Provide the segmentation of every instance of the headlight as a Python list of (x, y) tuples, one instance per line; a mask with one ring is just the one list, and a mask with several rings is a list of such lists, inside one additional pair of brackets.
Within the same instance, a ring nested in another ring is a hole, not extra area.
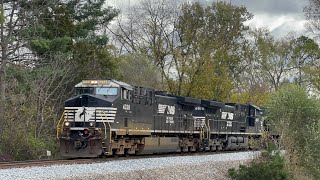
[(65, 122), (64, 126), (65, 125), (67, 127), (71, 124), (69, 122)]
[(91, 122), (89, 123), (90, 127), (93, 127), (95, 125), (93, 124), (95, 123)]

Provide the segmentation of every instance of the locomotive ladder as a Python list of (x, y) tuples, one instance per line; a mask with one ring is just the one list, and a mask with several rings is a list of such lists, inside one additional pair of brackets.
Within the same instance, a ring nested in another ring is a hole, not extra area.
[[(108, 117), (105, 112), (106, 111), (100, 111), (105, 115), (106, 119), (106, 122), (104, 120), (101, 114), (100, 114), (102, 122), (104, 126), (104, 138), (102, 139), (103, 149), (105, 149), (108, 151), (104, 153), (110, 154), (112, 153), (108, 147), (106, 146), (110, 145), (111, 141), (111, 126), (109, 120), (108, 122)], [(109, 129), (109, 136), (107, 139), (107, 130), (106, 123), (107, 122)]]
[(207, 116), (205, 119), (204, 127), (202, 127), (202, 136), (204, 141), (201, 141), (203, 142), (205, 141), (207, 143), (203, 144), (203, 148), (205, 149), (210, 147), (210, 124), (209, 120), (210, 120)]
[(64, 121), (61, 120), (65, 118), (62, 117), (64, 117), (65, 111), (66, 110), (64, 110), (57, 124), (56, 129), (56, 138), (59, 139), (59, 136), (61, 132), (63, 129), (64, 122), (63, 124)]
[(75, 120), (75, 111), (73, 110), (65, 110), (61, 113), (63, 114), (61, 115), (59, 120), (56, 126), (56, 137), (58, 140), (60, 135), (63, 131), (63, 129), (65, 124), (64, 122), (68, 121), (69, 115), (69, 113), (72, 113), (73, 115), (73, 120)]

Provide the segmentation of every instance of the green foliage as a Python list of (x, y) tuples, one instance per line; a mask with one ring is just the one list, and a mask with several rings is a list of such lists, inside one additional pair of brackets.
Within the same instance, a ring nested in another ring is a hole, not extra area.
[(207, 99), (211, 99), (223, 101), (227, 99), (230, 93), (233, 88), (232, 83), (232, 81), (229, 75), (227, 67), (218, 67), (214, 65), (210, 62), (208, 62), (203, 65), (200, 69), (201, 73), (197, 73), (197, 74), (193, 76), (194, 80), (194, 82), (190, 82), (188, 81), (182, 86), (184, 90), (185, 89), (189, 90), (189, 93), (187, 90), (187, 95), (190, 96), (198, 98)]
[(289, 35), (284, 38), (279, 40), (275, 40), (268, 32), (262, 31), (258, 31), (255, 35), (257, 48), (256, 53), (259, 58), (255, 61), (258, 65), (259, 73), (258, 75), (263, 77), (267, 84), (268, 82), (272, 88), (277, 91), (282, 84), (285, 84), (288, 79), (285, 75), (287, 73), (292, 69), (291, 62), (292, 58), (290, 57), (292, 53), (294, 44), (294, 38)]
[(285, 167), (285, 161), (284, 157), (282, 157), (278, 151), (273, 151), (270, 147), (266, 152), (262, 152), (261, 157), (250, 162), (248, 166), (244, 165), (240, 165), (238, 170), (233, 168), (228, 170), (228, 174), (231, 179), (236, 180), (255, 180), (253, 179), (260, 180), (285, 180), (290, 179), (290, 175), (286, 168)]
[(11, 79), (7, 86), (10, 90), (7, 95), (7, 102), (8, 108), (5, 115), (6, 121), (3, 123), (5, 128), (3, 134), (0, 138), (0, 149), (1, 155), (6, 155), (11, 157), (15, 160), (37, 159), (41, 156), (45, 156), (47, 150), (51, 150), (54, 154), (56, 150), (53, 134), (54, 136), (54, 130), (51, 128), (54, 127), (53, 115), (54, 117), (53, 109), (50, 109), (50, 104), (45, 108), (44, 112), (46, 113), (45, 120), (45, 131), (40, 138), (37, 134), (39, 123), (36, 118), (39, 100), (36, 86), (40, 86), (44, 89), (46, 88), (40, 84), (37, 84), (38, 80), (47, 76), (52, 76), (52, 70), (46, 67), (33, 69), (21, 66), (9, 65), (6, 77)]
[(283, 157), (276, 154), (271, 156), (270, 152), (266, 154), (262, 154), (262, 157), (252, 162), (247, 166), (240, 166), (238, 170), (233, 169), (229, 170), (229, 174), (232, 179), (287, 179), (291, 178), (298, 179), (320, 179), (320, 167), (319, 169), (320, 157), (320, 127), (320, 105), (318, 100), (313, 97), (309, 97), (304, 87), (293, 84), (289, 84), (280, 88), (278, 91), (271, 94), (266, 104), (267, 110), (267, 119), (271, 124), (274, 131), (279, 133), (280, 137), (277, 146), (286, 151)]
[(247, 69), (248, 72), (251, 76), (244, 77), (243, 79), (250, 78), (251, 80), (249, 86), (251, 86), (252, 82), (256, 84), (266, 84), (268, 89), (277, 91), (281, 86), (291, 82), (295, 82), (300, 85), (307, 86), (311, 83), (317, 86), (317, 82), (319, 82), (319, 69), (318, 65), (319, 49), (318, 45), (311, 39), (303, 36), (296, 38), (291, 34), (289, 34), (285, 37), (278, 40), (274, 39), (266, 29), (259, 29), (251, 32), (254, 39), (251, 46), (252, 55), (251, 56), (252, 61)]
[(320, 69), (318, 65), (318, 63), (320, 56), (320, 49), (318, 44), (313, 40), (307, 37), (303, 36), (301, 36), (295, 40), (295, 46), (293, 50), (293, 55), (292, 62), (293, 66), (297, 68), (298, 72), (298, 76), (295, 79), (296, 82), (301, 85), (306, 85), (308, 84), (304, 82), (311, 82), (319, 91), (320, 87), (320, 80), (319, 75)]
[(314, 179), (320, 179), (320, 166), (319, 168), (320, 160), (320, 122), (316, 123), (318, 124), (310, 125), (312, 126), (308, 127), (308, 131), (309, 137), (306, 138), (307, 143), (305, 147), (304, 146), (304, 151), (302, 159), (303, 161), (303, 165), (305, 168), (307, 173), (311, 175)]
[(296, 55), (302, 54), (301, 51), (302, 51), (307, 55), (316, 55), (318, 53), (317, 51), (319, 48), (318, 44), (313, 40), (305, 36), (302, 36), (296, 39), (297, 46), (294, 50), (294, 51)]
[(74, 50), (73, 55), (73, 59), (77, 61), (77, 64), (81, 67), (78, 67), (77, 72), (77, 73), (82, 74), (81, 75), (77, 77), (77, 81), (81, 81), (83, 79), (90, 78), (88, 79), (99, 78), (111, 78), (118, 77), (118, 68), (117, 59), (112, 56), (107, 48), (108, 47), (97, 47), (96, 44), (87, 43), (86, 41), (82, 41), (77, 43), (73, 50)]
[(267, 105), (268, 113), (267, 111), (268, 120), (272, 123), (273, 127), (280, 135), (280, 146), (286, 150), (286, 154), (287, 162), (292, 173), (298, 177), (304, 175), (301, 171), (307, 172), (306, 174), (316, 179), (320, 178), (319, 163), (319, 155), (320, 141), (319, 137), (320, 133), (319, 130), (320, 108), (318, 100), (312, 97), (309, 97), (304, 88), (296, 85), (289, 85), (282, 88), (271, 96), (270, 100)]
[[(16, 8), (13, 12), (18, 25), (14, 28), (13, 32), (17, 35), (9, 40), (14, 44), (9, 44), (8, 57), (21, 53), (10, 50), (17, 46), (28, 49), (29, 59), (23, 58), (23, 63), (22, 61), (5, 66), (7, 69), (6, 76), (6, 106), (8, 107), (5, 114), (0, 115), (4, 117), (5, 121), (0, 123), (5, 127), (6, 132), (0, 132), (5, 135), (0, 137), (0, 152), (11, 156), (17, 160), (30, 159), (35, 159), (44, 154), (46, 149), (52, 150), (56, 149), (53, 135), (56, 121), (63, 101), (66, 99), (75, 83), (85, 78), (108, 78), (116, 76), (117, 68), (116, 59), (111, 55), (107, 46), (108, 38), (104, 30), (107, 25), (118, 13), (115, 9), (104, 6), (106, 0), (72, 0), (68, 1), (60, 0), (32, 0), (28, 1), (6, 2), (5, 6), (9, 8), (13, 3)], [(1, 24), (4, 18), (1, 10), (0, 18)], [(24, 27), (19, 25), (24, 23)], [(20, 60), (20, 56), (15, 58)]]
[(28, 132), (27, 129), (19, 128), (15, 127), (18, 125), (13, 125), (12, 129), (6, 129), (3, 136), (0, 139), (1, 140), (0, 145), (1, 146), (0, 150), (1, 154), (5, 154), (8, 155), (16, 160), (27, 160), (38, 159), (42, 157), (46, 156), (46, 150), (52, 150), (54, 155), (56, 152), (56, 150), (54, 146), (55, 142), (51, 141), (48, 141), (48, 139), (39, 139), (35, 138), (35, 136), (34, 132)]
[(223, 2), (218, 2), (207, 6), (203, 6), (199, 3), (184, 3), (181, 8), (182, 13), (178, 18), (175, 28), (178, 35), (179, 42), (179, 46), (172, 51), (173, 60), (174, 66), (177, 71), (177, 77), (170, 77), (170, 71), (167, 75), (169, 90), (173, 93), (181, 95), (191, 96), (200, 98), (222, 100), (226, 100), (233, 88), (233, 79), (241, 69), (241, 61), (246, 44), (243, 37), (248, 27), (244, 25), (245, 21), (251, 19), (252, 16), (245, 7), (234, 6)]
[(132, 54), (128, 55), (125, 55), (120, 57), (119, 64), (119, 70), (121, 74), (121, 80), (130, 84), (142, 86), (149, 87), (157, 89), (163, 89), (163, 87), (161, 83), (161, 77), (159, 69), (145, 56), (141, 54)]
[(47, 63), (53, 54), (60, 53), (73, 54), (67, 58), (74, 63), (74, 67), (73, 71), (78, 74), (76, 81), (86, 78), (100, 78), (108, 76), (115, 76), (116, 65), (114, 60), (107, 49), (108, 38), (105, 33), (102, 33), (103, 27), (108, 25), (108, 24), (118, 13), (118, 11), (109, 7), (104, 7), (105, 0), (99, 0), (95, 1), (85, 0), (78, 1), (78, 0), (65, 1), (59, 0), (58, 1), (52, 0), (46, 1), (32, 0), (34, 1), (21, 2), (22, 9), (27, 12), (27, 17), (29, 21), (37, 21), (37, 23), (29, 23), (27, 28), (22, 33), (24, 38), (28, 43), (29, 48), (41, 58), (38, 60), (37, 64)]
[(308, 98), (306, 91), (303, 87), (295, 85), (289, 85), (284, 87), (277, 92), (272, 95), (267, 105), (268, 113), (268, 120), (273, 123), (274, 128), (279, 132), (283, 132), (284, 136), (288, 137), (293, 138), (295, 144), (291, 145), (297, 146), (296, 150), (302, 150), (305, 145), (305, 139), (309, 136), (308, 131), (308, 127), (312, 126), (315, 122), (316, 124), (320, 118), (320, 110), (318, 104), (316, 100), (312, 98)]
[(246, 104), (252, 104), (262, 107), (260, 106), (264, 106), (268, 100), (269, 96), (270, 96), (270, 92), (269, 92), (265, 89), (260, 88), (262, 87), (257, 87), (251, 86), (249, 90), (239, 93), (233, 93), (229, 99), (228, 101), (232, 102), (236, 102)]

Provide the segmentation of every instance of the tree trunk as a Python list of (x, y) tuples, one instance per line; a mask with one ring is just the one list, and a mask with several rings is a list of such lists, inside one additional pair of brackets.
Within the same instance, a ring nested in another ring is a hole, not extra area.
[[(5, 121), (5, 115), (6, 97), (5, 91), (6, 87), (5, 85), (6, 81), (6, 73), (7, 55), (7, 44), (5, 41), (4, 26), (4, 22), (2, 22), (1, 25), (1, 35), (0, 33), (1, 39), (1, 56), (0, 75), (0, 136), (3, 132), (3, 129)], [(3, 0), (1, 2), (1, 11), (3, 12), (4, 5), (3, 4)]]
[(44, 118), (44, 107), (46, 106), (41, 103), (40, 110), (39, 118), (39, 122), (37, 130), (37, 138), (40, 138), (41, 137), (41, 133), (44, 126), (44, 121), (45, 123)]
[[(43, 127), (44, 119), (45, 100), (44, 96), (44, 92), (42, 91), (45, 91), (41, 88), (42, 89), (39, 89), (37, 101), (37, 107), (36, 124), (36, 133), (35, 135), (38, 139), (41, 135), (41, 132)], [(40, 84), (42, 84), (41, 82)]]
[(2, 45), (1, 50), (2, 48), (2, 54), (0, 70), (0, 135), (3, 131), (3, 127), (5, 122), (5, 118), (6, 100), (6, 96), (5, 92), (6, 86), (5, 84), (6, 80), (6, 57), (4, 56), (6, 52), (5, 48)]

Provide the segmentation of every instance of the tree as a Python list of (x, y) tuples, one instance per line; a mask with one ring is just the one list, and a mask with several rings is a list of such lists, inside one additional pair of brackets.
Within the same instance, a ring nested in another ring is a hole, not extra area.
[(231, 101), (235, 101), (245, 103), (250, 103), (264, 105), (270, 93), (275, 90), (277, 91), (282, 85), (289, 83), (296, 83), (300, 85), (308, 87), (308, 91), (314, 91), (317, 87), (319, 67), (319, 47), (312, 39), (302, 36), (297, 38), (291, 33), (284, 38), (279, 40), (274, 40), (267, 29), (258, 29), (251, 32), (251, 38), (249, 42), (248, 58), (248, 62), (250, 63), (240, 76), (237, 88), (232, 96)]
[[(108, 38), (106, 34), (103, 30), (108, 24), (118, 13), (118, 11), (110, 7), (103, 7), (105, 0), (98, 0), (94, 1), (88, 0), (70, 0), (72, 1), (54, 0), (45, 1), (37, 0), (26, 2), (23, 7), (27, 10), (28, 14), (27, 15), (29, 21), (36, 21), (37, 23), (31, 24), (25, 34), (24, 38), (28, 40), (28, 47), (39, 57), (35, 63), (41, 65), (51, 58), (45, 58), (52, 53), (61, 52), (69, 55), (69, 59), (74, 62), (75, 65), (73, 70), (79, 75), (77, 80), (85, 78), (100, 78), (113, 75), (113, 69), (115, 69), (115, 64), (108, 50)], [(39, 11), (31, 11), (36, 8)], [(95, 72), (91, 70), (95, 68)]]
[(65, 92), (66, 84), (72, 79), (65, 79), (70, 77), (72, 64), (63, 62), (67, 60), (62, 54), (57, 54), (51, 59), (52, 63), (37, 68), (27, 67), (19, 65), (8, 65), (7, 77), (11, 80), (7, 82), (7, 103), (8, 107), (5, 114), (6, 122), (3, 136), (0, 137), (1, 141), (0, 155), (6, 154), (17, 160), (33, 159), (37, 159), (45, 154), (46, 150), (50, 149), (54, 155), (55, 154), (56, 146), (54, 139), (55, 130), (54, 129), (58, 119), (58, 113), (61, 108), (62, 101), (66, 96)]
[[(59, 108), (61, 101), (61, 97), (65, 97), (66, 87), (72, 81), (70, 78), (72, 75), (72, 70), (73, 66), (70, 62), (68, 63), (66, 58), (64, 54), (56, 54), (52, 54), (50, 59), (51, 63), (41, 67), (32, 69), (31, 73), (31, 77), (29, 80), (32, 87), (32, 94), (34, 94), (36, 105), (36, 110), (35, 114), (36, 118), (34, 122), (35, 122), (35, 137), (41, 137), (41, 136), (45, 126), (47, 129), (51, 129), (55, 125), (58, 118), (57, 116), (55, 120), (53, 114), (57, 113), (56, 111), (56, 107)], [(49, 131), (49, 133), (53, 131)]]
[(54, 127), (62, 108), (61, 104), (71, 93), (75, 83), (85, 78), (97, 78), (115, 76), (117, 72), (115, 58), (109, 53), (108, 38), (103, 30), (119, 12), (111, 7), (104, 7), (104, 0), (72, 0), (68, 1), (60, 0), (50, 0), (46, 1), (38, 0), (18, 1), (2, 0), (0, 19), (1, 26), (0, 31), (1, 41), (0, 88), (1, 101), (0, 118), (1, 144), (0, 153), (10, 155), (17, 159), (23, 159), (36, 158), (43, 153), (46, 148), (52, 147)]
[(153, 88), (156, 89), (162, 89), (163, 87), (162, 83), (161, 82), (161, 74), (159, 70), (145, 55), (139, 54), (129, 54), (127, 55), (122, 55), (122, 56), (118, 58), (120, 59), (119, 66), (119, 70), (121, 74), (121, 78), (124, 82), (135, 85)]
[(314, 38), (319, 38), (320, 36), (320, 2), (317, 0), (309, 0), (309, 4), (308, 6), (304, 8), (304, 13), (305, 11), (306, 18), (308, 22), (307, 27), (310, 32), (316, 37)]
[(242, 23), (253, 16), (247, 12), (246, 7), (239, 7), (221, 2), (214, 3), (209, 6), (203, 6), (199, 3), (189, 4), (185, 4), (181, 7), (182, 11), (176, 24), (177, 37), (178, 41), (174, 48), (173, 59), (173, 66), (177, 71), (177, 78), (176, 84), (172, 87), (178, 87), (175, 93), (184, 95), (221, 100), (225, 100), (233, 87), (232, 83), (235, 77), (242, 71), (243, 67), (242, 58), (246, 42), (244, 35), (249, 28)]
[(281, 84), (286, 81), (287, 76), (290, 70), (292, 70), (291, 61), (293, 46), (293, 39), (295, 38), (288, 34), (288, 36), (276, 42), (272, 37), (268, 36), (262, 37), (264, 36), (258, 36), (256, 40), (259, 52), (258, 52), (260, 57), (257, 68), (262, 70), (260, 72), (262, 76), (266, 77), (271, 84), (274, 90), (278, 90)]
[(248, 39), (246, 48), (242, 50), (244, 51), (243, 60), (240, 67), (243, 67), (241, 72), (235, 79), (234, 85), (234, 89), (232, 90), (232, 94), (228, 101), (232, 102), (236, 102), (248, 104), (253, 104), (263, 106), (268, 98), (269, 95), (272, 90), (272, 86), (267, 76), (263, 75), (261, 67), (261, 56), (259, 47), (258, 42), (258, 37), (269, 37), (269, 30), (261, 28), (263, 29), (255, 29), (249, 30), (249, 34), (246, 34), (246, 38)]
[(178, 16), (179, 10), (177, 1), (171, 0), (162, 0), (158, 1), (150, 0), (144, 0), (137, 6), (130, 7), (128, 14), (123, 14), (116, 19), (117, 26), (109, 29), (114, 36), (115, 42), (119, 47), (121, 53), (138, 53), (145, 54), (161, 71), (162, 81), (164, 81), (167, 74), (167, 67), (171, 65), (166, 62), (166, 60), (170, 55), (171, 48), (169, 44), (173, 42), (172, 36), (174, 33), (174, 26)]
[(305, 88), (295, 85), (290, 85), (282, 88), (277, 92), (272, 95), (267, 105), (267, 116), (272, 125), (273, 130), (274, 130), (280, 134), (279, 145), (282, 148), (286, 150), (286, 155), (287, 163), (292, 173), (299, 179), (309, 175), (317, 180), (320, 176), (319, 165), (319, 147), (320, 139), (318, 138), (320, 134), (319, 124), (320, 114), (319, 102), (315, 99), (313, 97), (309, 98)]
[(7, 102), (6, 88), (7, 82), (6, 78), (6, 74), (8, 64), (13, 64), (24, 63), (28, 55), (29, 51), (25, 47), (25, 42), (21, 38), (22, 33), (25, 29), (26, 25), (30, 23), (24, 16), (26, 12), (20, 6), (25, 2), (21, 0), (1, 0), (0, 11), (1, 11), (0, 16), (0, 37), (1, 41), (0, 45), (1, 51), (1, 55), (0, 62), (1, 60), (0, 71), (0, 105), (1, 103), (0, 110), (0, 133), (4, 132), (3, 131), (3, 126), (5, 123), (5, 114)]
[(33, 65), (32, 71), (35, 75), (31, 81), (32, 83), (41, 84), (38, 89), (35, 85), (32, 89), (36, 95), (37, 99), (36, 107), (36, 120), (37, 124), (36, 129), (36, 137), (40, 137), (43, 130), (44, 125), (49, 123), (44, 120), (52, 112), (47, 111), (48, 106), (54, 108), (55, 102), (60, 102), (65, 97), (60, 94), (70, 94), (71, 88), (77, 82), (86, 78), (104, 78), (114, 76), (116, 71), (116, 65), (113, 58), (109, 52), (107, 44), (108, 38), (105, 33), (100, 31), (117, 15), (117, 11), (110, 7), (104, 8), (104, 0), (98, 0), (94, 1), (86, 0), (73, 0), (69, 1), (55, 0), (43, 1), (37, 0), (26, 1), (20, 5), (25, 12), (25, 18), (31, 22), (36, 22), (27, 25), (21, 37), (26, 43), (26, 47), (33, 53), (34, 59), (28, 62)]
[(133, 19), (130, 15), (126, 23), (119, 21), (117, 30), (111, 30), (120, 44), (129, 52), (138, 52), (147, 55), (158, 66), (162, 73), (162, 79), (166, 82), (168, 90), (173, 94), (208, 98), (225, 99), (232, 88), (233, 78), (241, 72), (245, 63), (242, 63), (241, 59), (244, 55), (242, 50), (245, 49), (245, 40), (243, 36), (248, 27), (242, 23), (251, 18), (251, 14), (247, 12), (246, 8), (234, 6), (222, 2), (214, 3), (209, 6), (202, 5), (199, 3), (186, 3), (179, 6), (176, 3), (166, 0), (160, 2), (150, 1), (143, 1), (139, 8), (133, 8), (133, 15), (139, 16)]
[(320, 63), (319, 59), (320, 55), (320, 50), (318, 44), (313, 40), (307, 37), (303, 36), (301, 36), (294, 41), (295, 46), (294, 47), (294, 53), (292, 59), (293, 66), (296, 70), (297, 72), (295, 76), (296, 81), (299, 85), (303, 85), (314, 89), (318, 89), (319, 91), (319, 76), (318, 72), (320, 68)]

